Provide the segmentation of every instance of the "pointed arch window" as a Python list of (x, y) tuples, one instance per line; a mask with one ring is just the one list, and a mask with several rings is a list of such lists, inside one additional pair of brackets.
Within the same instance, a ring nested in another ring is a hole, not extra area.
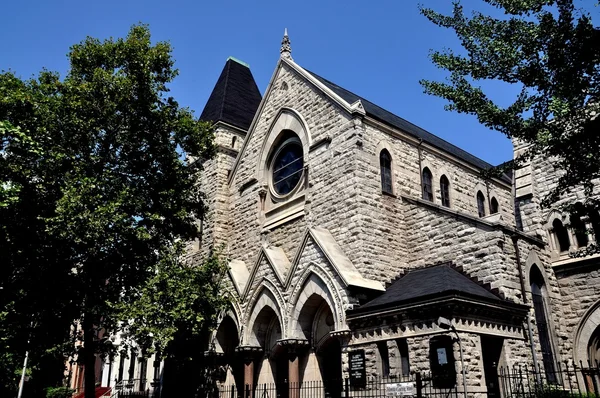
[(485, 198), (482, 192), (478, 191), (476, 196), (477, 202), (478, 213), (479, 217), (483, 217), (486, 215), (485, 212)]
[(440, 187), (441, 201), (442, 205), (446, 207), (450, 207), (450, 184), (448, 178), (444, 175), (442, 175), (440, 179)]
[(567, 229), (563, 224), (562, 221), (557, 218), (555, 218), (552, 224), (554, 234), (559, 251), (562, 252), (568, 251), (570, 246), (570, 241)]
[(390, 153), (385, 149), (383, 149), (380, 154), (380, 161), (381, 179), (382, 191), (388, 193), (393, 193), (392, 186), (392, 169), (391, 165), (392, 161)]
[(542, 358), (548, 383), (556, 383), (556, 375), (554, 365), (554, 357), (550, 337), (550, 331), (546, 309), (547, 291), (543, 277), (538, 267), (534, 265), (531, 269), (530, 276), (531, 289), (536, 323), (542, 354)]
[(493, 196), (490, 202), (490, 214), (495, 214), (499, 212), (499, 205), (497, 199), (494, 197)]
[(429, 201), (433, 201), (432, 176), (432, 174), (430, 170), (426, 167), (423, 169), (422, 176), (422, 198)]
[(577, 246), (580, 248), (586, 247), (588, 244), (588, 240), (587, 229), (585, 223), (581, 219), (580, 214), (571, 214), (570, 219), (570, 224), (575, 236), (577, 242)]

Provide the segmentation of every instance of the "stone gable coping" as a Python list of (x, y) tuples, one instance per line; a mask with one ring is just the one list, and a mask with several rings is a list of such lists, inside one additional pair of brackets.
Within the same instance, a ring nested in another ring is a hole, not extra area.
[(309, 238), (319, 247), (324, 254), (327, 260), (331, 265), (339, 276), (344, 285), (360, 287), (372, 290), (385, 291), (384, 287), (380, 282), (373, 280), (364, 278), (345, 254), (328, 230), (316, 227), (307, 229), (301, 244), (298, 249), (293, 261), (290, 263), (282, 249), (275, 247), (262, 247), (256, 262), (250, 272), (243, 289), (240, 293), (240, 297), (245, 299), (249, 294), (263, 257), (272, 269), (282, 287), (287, 290), (291, 284), (294, 275), (298, 267), (303, 252)]

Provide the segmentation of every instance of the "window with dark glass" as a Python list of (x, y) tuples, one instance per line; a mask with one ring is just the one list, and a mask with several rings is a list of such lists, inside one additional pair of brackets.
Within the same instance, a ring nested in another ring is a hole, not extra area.
[(431, 171), (427, 168), (424, 168), (422, 174), (422, 198), (429, 201), (433, 201), (432, 177), (432, 175)]
[(494, 214), (498, 213), (499, 209), (499, 205), (498, 202), (495, 197), (492, 197), (491, 201), (490, 202), (490, 214)]
[(387, 342), (383, 341), (384, 342), (378, 342), (377, 345), (381, 362), (381, 377), (389, 377), (390, 373), (389, 352), (387, 345)]
[(442, 205), (446, 207), (450, 207), (449, 181), (448, 179), (444, 174), (440, 179), (440, 187), (441, 199)]
[(125, 355), (123, 352), (121, 353), (120, 354), (119, 369), (118, 374), (117, 381), (121, 381), (123, 380), (123, 376), (125, 365)]
[(581, 217), (577, 214), (572, 214), (570, 217), (570, 224), (572, 228), (576, 238), (578, 247), (580, 248), (588, 246), (588, 240), (587, 229), (585, 223), (581, 219)]
[(380, 152), (381, 183), (383, 192), (392, 193), (392, 182), (391, 161), (391, 157), (388, 151), (384, 149)]
[(442, 335), (440, 336), (433, 336), (430, 340), (430, 348), (429, 357), (431, 373), (431, 383), (434, 388), (452, 388), (456, 383), (456, 372), (452, 337), (447, 335)]
[(478, 213), (479, 217), (484, 217), (485, 215), (485, 198), (482, 192), (480, 191), (478, 191), (476, 196), (477, 202)]
[(128, 374), (129, 381), (134, 379), (135, 366), (136, 358), (136, 354), (135, 350), (132, 349), (131, 351), (129, 367)]
[(280, 195), (286, 195), (295, 189), (301, 179), (303, 171), (303, 149), (300, 141), (296, 138), (291, 138), (283, 142), (283, 143), (275, 154), (272, 166), (272, 182), (274, 191)]
[(141, 357), (139, 361), (140, 362), (139, 375), (140, 383), (139, 387), (140, 391), (144, 391), (146, 383), (147, 367), (148, 359), (145, 357)]
[(557, 244), (560, 252), (568, 251), (570, 246), (570, 241), (566, 227), (563, 224), (557, 217), (552, 224), (554, 235), (555, 235)]
[(404, 376), (410, 375), (410, 369), (409, 354), (407, 340), (405, 339), (398, 339), (397, 344), (399, 353), (401, 370), (401, 374)]
[(532, 266), (530, 275), (531, 289), (536, 322), (542, 354), (542, 358), (547, 379), (549, 383), (556, 383), (556, 378), (553, 354), (549, 332), (549, 328), (547, 320), (545, 301), (546, 290), (544, 280), (540, 271), (536, 266)]

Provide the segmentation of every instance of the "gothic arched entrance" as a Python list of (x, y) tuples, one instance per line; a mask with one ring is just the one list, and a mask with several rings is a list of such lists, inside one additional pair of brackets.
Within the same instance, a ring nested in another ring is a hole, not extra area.
[(309, 343), (311, 350), (305, 355), (300, 377), (304, 381), (319, 381), (323, 383), (326, 396), (331, 397), (338, 397), (341, 390), (342, 365), (341, 360), (341, 345), (337, 338), (330, 335), (335, 329), (334, 316), (328, 302), (319, 294), (313, 292), (303, 304), (298, 316), (298, 325), (304, 337)]
[(262, 347), (263, 357), (257, 361), (255, 373), (257, 388), (261, 385), (270, 384), (276, 384), (278, 396), (284, 396), (288, 388), (283, 386), (287, 381), (288, 370), (285, 355), (282, 355), (281, 350), (277, 343), (281, 339), (282, 335), (281, 324), (276, 312), (270, 306), (264, 306), (258, 314), (252, 327), (252, 343)]
[(222, 365), (224, 368), (224, 374), (222, 378), (223, 383), (228, 386), (241, 386), (243, 383), (243, 369), (240, 362), (237, 358), (235, 350), (239, 343), (238, 326), (230, 315), (226, 315), (220, 323), (215, 336), (214, 343), (214, 350), (217, 355), (222, 355)]

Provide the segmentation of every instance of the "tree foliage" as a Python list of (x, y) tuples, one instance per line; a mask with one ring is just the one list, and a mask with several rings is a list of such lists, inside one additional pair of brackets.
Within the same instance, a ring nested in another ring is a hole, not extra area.
[(197, 266), (190, 266), (181, 260), (185, 248), (179, 244), (167, 249), (168, 253), (164, 254), (159, 262), (154, 275), (143, 285), (117, 305), (116, 311), (122, 314), (119, 318), (124, 319), (120, 329), (125, 332), (126, 339), (138, 349), (148, 354), (157, 352), (164, 358), (175, 356), (170, 344), (179, 331), (185, 331), (189, 336), (203, 338), (212, 326), (216, 326), (217, 318), (226, 307), (228, 301), (223, 294), (223, 280), (227, 269), (217, 253)]
[[(597, 117), (600, 107), (600, 31), (588, 12), (576, 8), (572, 0), (483, 0), (503, 13), (499, 18), (478, 12), (467, 16), (460, 1), (455, 0), (452, 15), (445, 15), (428, 8), (421, 8), (422, 14), (435, 24), (455, 32), (462, 46), (458, 52), (451, 49), (431, 52), (431, 59), (435, 65), (451, 73), (445, 82), (421, 80), (425, 92), (448, 100), (447, 109), (476, 116), (482, 125), (498, 131), (519, 142), (529, 144), (529, 149), (516, 163), (522, 162), (537, 156), (555, 159), (555, 166), (563, 171), (558, 184), (543, 201), (543, 205), (549, 206), (571, 190), (583, 187), (587, 196), (584, 213), (597, 213), (600, 207), (594, 193), (594, 181), (600, 177), (600, 162), (597, 155), (600, 150), (600, 121)], [(478, 84), (487, 80), (500, 81), (520, 87), (520, 92), (509, 106), (503, 107), (494, 102)], [(599, 9), (589, 0), (588, 4), (594, 11)], [(511, 162), (507, 167), (519, 166)]]
[[(181, 160), (186, 156), (204, 159), (214, 154), (211, 125), (200, 121), (168, 95), (168, 86), (177, 75), (169, 44), (165, 42), (152, 43), (148, 26), (133, 26), (126, 38), (99, 40), (89, 37), (69, 51), (70, 70), (62, 80), (57, 73), (43, 71), (35, 78), (24, 81), (11, 72), (0, 73), (0, 249), (3, 265), (0, 327), (14, 325), (11, 352), (21, 353), (28, 347), (35, 358), (49, 353), (63, 360), (69, 344), (69, 324), (78, 319), (83, 327), (84, 349), (79, 353), (88, 369), (94, 366), (94, 353), (105, 348), (93, 338), (99, 329), (116, 330), (123, 319), (125, 303), (133, 306), (132, 296), (141, 299), (141, 308), (160, 307), (143, 295), (159, 283), (156, 278), (171, 276), (179, 283), (175, 289), (201, 290), (202, 297), (189, 308), (175, 307), (165, 312), (129, 312), (128, 316), (140, 317), (134, 323), (156, 334), (160, 320), (175, 326), (175, 319), (190, 317), (190, 311), (215, 311), (214, 300), (222, 268), (214, 259), (197, 271), (179, 267), (180, 255), (179, 243), (197, 238), (196, 220), (204, 215), (202, 195), (196, 182), (198, 169)], [(152, 297), (167, 307), (169, 298), (181, 298), (182, 294), (177, 290), (176, 294)], [(86, 389), (92, 395), (94, 372), (86, 371)]]

